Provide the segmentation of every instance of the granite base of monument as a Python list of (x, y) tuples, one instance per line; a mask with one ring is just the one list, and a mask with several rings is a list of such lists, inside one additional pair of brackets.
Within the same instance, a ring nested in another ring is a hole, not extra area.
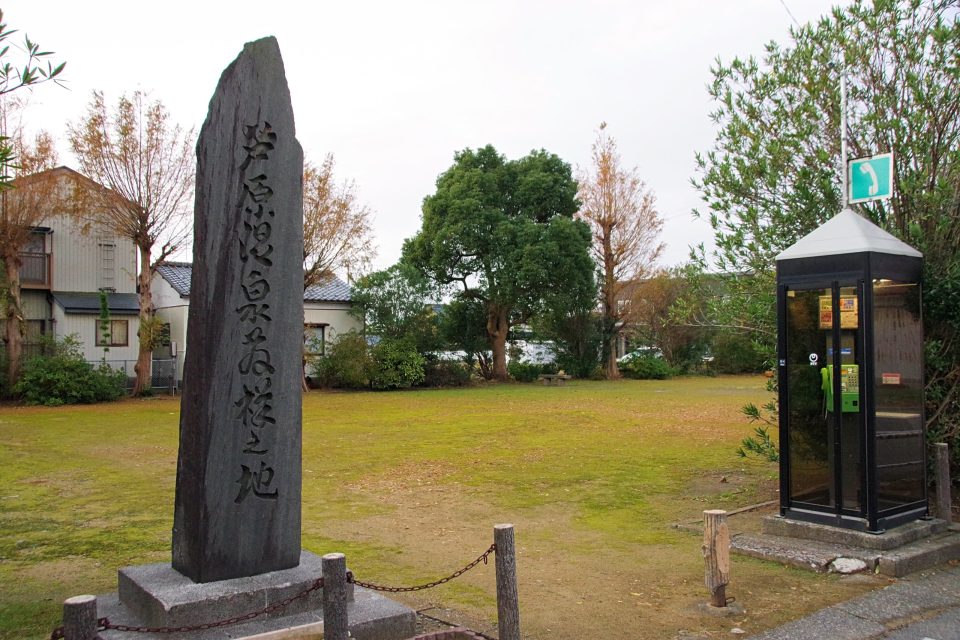
[[(119, 570), (118, 593), (98, 598), (98, 617), (108, 617), (112, 624), (147, 627), (190, 627), (241, 616), (259, 610), (308, 590), (321, 574), (321, 558), (304, 550), (299, 567), (254, 576), (207, 583), (195, 583), (165, 564), (156, 564), (126, 567)], [(181, 638), (185, 640), (215, 640), (263, 636), (270, 639), (319, 637), (322, 629), (322, 590), (315, 590), (277, 611), (242, 623), (211, 629), (172, 634), (138, 634), (138, 638)], [(351, 583), (348, 594), (348, 616), (352, 637), (361, 640), (402, 640), (415, 635), (415, 614), (413, 610), (366, 589), (354, 589)], [(128, 633), (117, 631), (104, 631), (99, 634), (103, 640), (130, 638)]]

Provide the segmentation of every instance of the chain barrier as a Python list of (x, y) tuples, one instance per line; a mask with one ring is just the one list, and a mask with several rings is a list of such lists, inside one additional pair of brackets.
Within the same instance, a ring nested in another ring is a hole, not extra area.
[[(164, 634), (183, 633), (212, 629), (244, 622), (282, 609), (313, 592), (323, 588), (323, 579), (321, 576), (308, 588), (292, 596), (252, 612), (210, 623), (172, 627), (151, 627), (114, 624), (106, 617), (97, 619), (97, 631), (110, 630), (123, 632)], [(397, 593), (419, 591), (435, 587), (448, 582), (466, 573), (481, 563), (488, 564), (488, 557), (496, 551), (496, 544), (491, 544), (489, 548), (474, 560), (446, 577), (425, 584), (408, 587), (391, 587), (356, 580), (351, 571), (347, 571), (347, 581), (360, 587), (382, 592)], [(64, 640), (64, 629), (61, 625), (51, 633), (50, 640)]]
[(348, 572), (348, 582), (360, 587), (382, 592), (397, 593), (418, 591), (432, 588), (450, 581), (462, 575), (482, 562), (486, 565), (488, 562), (488, 556), (496, 551), (496, 544), (491, 544), (491, 546), (474, 560), (462, 568), (445, 577), (435, 581), (420, 585), (408, 587), (396, 587), (379, 585), (372, 583), (358, 581), (352, 576), (352, 572)]
[[(111, 623), (109, 619), (105, 617), (97, 619), (97, 631), (110, 630), (123, 632), (164, 634), (183, 633), (212, 629), (231, 625), (246, 621), (281, 610), (297, 600), (305, 597), (315, 591), (322, 589), (324, 581), (322, 577), (313, 582), (310, 587), (294, 595), (255, 611), (214, 622), (195, 625), (156, 627), (134, 626)], [(64, 636), (64, 628), (60, 626), (51, 633), (50, 640), (62, 640)]]

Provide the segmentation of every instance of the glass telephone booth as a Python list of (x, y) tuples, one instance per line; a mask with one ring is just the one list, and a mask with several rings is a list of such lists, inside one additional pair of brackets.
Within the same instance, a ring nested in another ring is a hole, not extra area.
[(877, 533), (927, 515), (923, 390), (923, 343), (921, 313), (921, 254), (851, 210), (847, 209), (777, 256), (781, 516)]

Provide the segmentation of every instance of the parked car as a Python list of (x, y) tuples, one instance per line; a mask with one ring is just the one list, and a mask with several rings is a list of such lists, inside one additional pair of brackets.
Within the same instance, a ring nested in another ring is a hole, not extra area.
[(624, 364), (639, 358), (652, 358), (663, 359), (663, 354), (660, 348), (654, 347), (640, 347), (631, 351), (617, 359), (618, 364)]

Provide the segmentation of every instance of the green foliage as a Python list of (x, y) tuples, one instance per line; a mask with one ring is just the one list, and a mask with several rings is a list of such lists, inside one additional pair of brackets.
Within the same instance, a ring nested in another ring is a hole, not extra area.
[(511, 377), (518, 382), (530, 383), (537, 380), (538, 376), (542, 374), (552, 374), (557, 373), (558, 369), (557, 364), (539, 364), (512, 360), (508, 365), (508, 371)]
[(882, 2), (855, 1), (815, 23), (793, 30), (789, 48), (770, 42), (762, 59), (736, 59), (728, 64), (717, 61), (709, 91), (716, 107), (710, 118), (719, 126), (714, 148), (697, 156), (699, 176), (693, 182), (703, 196), (717, 249), (708, 254), (702, 247), (693, 254), (700, 267), (727, 273), (726, 295), (706, 298), (706, 319), (712, 324), (746, 330), (770, 358), (774, 354), (774, 257), (781, 251), (840, 210), (840, 127), (839, 70), (845, 69), (848, 83), (848, 134), (851, 158), (893, 151), (897, 184), (893, 199), (856, 206), (860, 213), (925, 253), (924, 329), (927, 357), (925, 394), (930, 437), (950, 442), (954, 451), (960, 449), (960, 288), (960, 144), (960, 70), (955, 53), (960, 49), (960, 17), (950, 1), (891, 0)]
[(111, 340), (111, 332), (110, 315), (107, 294), (102, 289), (99, 293), (100, 310), (98, 322), (98, 329), (100, 336), (100, 340), (103, 345), (103, 359), (105, 362), (109, 347)]
[(357, 281), (352, 288), (352, 314), (363, 320), (368, 334), (386, 338), (412, 340), (419, 352), (424, 353), (441, 349), (439, 321), (431, 303), (435, 296), (434, 288), (429, 280), (420, 272), (402, 261), (387, 269), (370, 274)]
[(777, 445), (773, 442), (766, 427), (755, 427), (754, 435), (743, 439), (737, 453), (740, 457), (745, 458), (752, 455), (771, 462), (779, 462), (779, 454)]
[(482, 302), (457, 296), (444, 307), (439, 323), (440, 336), (444, 344), (451, 350), (462, 351), (465, 355), (465, 362), (469, 367), (476, 363), (483, 378), (489, 380), (492, 376), (489, 338), (486, 328), (486, 312)]
[(710, 348), (714, 358), (712, 365), (716, 372), (725, 374), (758, 373), (766, 368), (767, 360), (760, 346), (744, 334), (725, 332), (715, 337)]
[(370, 377), (371, 386), (375, 389), (385, 390), (390, 389), (409, 388), (422, 382), (425, 378), (424, 369), (425, 359), (417, 350), (416, 346), (412, 341), (405, 339), (383, 338), (371, 350), (371, 357), (372, 363)]
[[(10, 28), (3, 22), (3, 13), (0, 9), (0, 97), (23, 88), (49, 81), (60, 83), (60, 76), (65, 68), (66, 62), (55, 64), (50, 58), (54, 52), (41, 50), (40, 45), (24, 35), (23, 44), (11, 47), (8, 41), (18, 31)], [(12, 176), (8, 174), (8, 167), (16, 161), (13, 148), (8, 142), (9, 138), (5, 135), (0, 135), (0, 190), (11, 188)], [(25, 60), (10, 61), (9, 54), (18, 51), (26, 55)]]
[(472, 378), (470, 366), (464, 362), (439, 359), (432, 357), (426, 357), (424, 367), (424, 378), (418, 386), (427, 387), (459, 387), (469, 385)]
[(125, 373), (121, 370), (114, 370), (104, 362), (95, 367), (84, 360), (79, 340), (74, 334), (51, 345), (48, 355), (41, 355), (28, 359), (24, 364), (20, 378), (13, 390), (28, 404), (55, 406), (66, 404), (84, 404), (116, 400), (124, 395)]
[(640, 356), (619, 364), (621, 373), (624, 377), (634, 379), (651, 379), (662, 380), (670, 378), (674, 375), (674, 371), (670, 366), (663, 358), (651, 356)]
[(425, 273), (441, 288), (458, 291), (461, 298), (481, 304), (485, 319), (483, 323), (494, 355), (493, 373), (502, 378), (505, 374), (504, 345), (510, 326), (527, 321), (555, 305), (559, 297), (590, 290), (583, 282), (592, 282), (594, 268), (589, 252), (591, 238), (588, 226), (572, 218), (578, 209), (576, 182), (572, 179), (570, 167), (556, 156), (540, 149), (518, 160), (508, 161), (490, 145), (477, 150), (467, 149), (456, 154), (454, 164), (437, 179), (436, 192), (424, 199), (421, 231), (404, 243), (403, 260)]
[(369, 384), (372, 366), (366, 339), (362, 334), (356, 331), (349, 331), (338, 335), (332, 344), (328, 345), (325, 354), (314, 359), (312, 372), (320, 386), (327, 387), (355, 389), (366, 388)]

